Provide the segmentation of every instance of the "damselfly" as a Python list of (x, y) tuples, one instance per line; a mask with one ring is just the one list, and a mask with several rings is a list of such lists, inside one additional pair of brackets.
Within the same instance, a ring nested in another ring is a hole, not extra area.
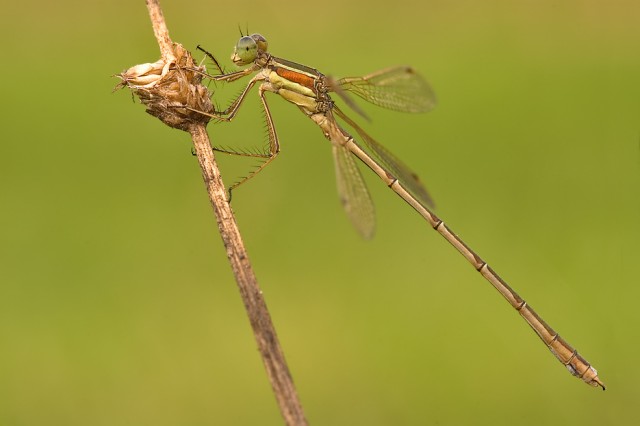
[[(352, 93), (376, 105), (403, 112), (427, 112), (435, 106), (435, 95), (425, 80), (410, 67), (394, 67), (360, 77), (335, 80), (324, 75), (315, 69), (273, 56), (268, 52), (266, 39), (258, 33), (239, 39), (232, 56), (233, 62), (239, 66), (249, 65), (247, 69), (225, 74), (214, 57), (205, 51), (221, 71), (220, 75), (206, 75), (213, 80), (231, 82), (255, 73), (239, 96), (225, 111), (210, 116), (227, 122), (234, 118), (247, 94), (259, 82), (258, 91), (265, 114), (269, 140), (269, 152), (251, 154), (222, 150), (234, 154), (264, 157), (264, 163), (241, 181), (232, 186), (231, 190), (257, 173), (273, 160), (279, 152), (278, 137), (265, 96), (265, 92), (273, 92), (295, 105), (318, 125), (331, 143), (335, 163), (338, 190), (342, 204), (353, 224), (363, 237), (370, 238), (374, 233), (375, 220), (373, 204), (354, 157), (360, 160), (378, 176), (466, 258), (479, 273), (489, 281), (520, 314), (557, 358), (574, 375), (593, 386), (605, 387), (598, 377), (596, 370), (534, 312), (532, 308), (514, 291), (472, 250), (431, 211), (433, 202), (415, 174), (385, 148), (368, 135), (336, 106), (328, 93), (335, 92), (360, 114), (365, 115), (345, 93)], [(364, 145), (359, 144), (336, 120), (336, 115), (356, 131)]]

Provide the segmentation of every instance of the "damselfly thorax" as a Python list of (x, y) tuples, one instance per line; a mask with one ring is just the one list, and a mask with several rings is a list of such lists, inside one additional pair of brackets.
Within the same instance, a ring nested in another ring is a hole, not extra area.
[(283, 59), (269, 56), (265, 66), (260, 72), (264, 79), (264, 89), (276, 93), (297, 106), (307, 115), (325, 112), (333, 108), (333, 102), (329, 95), (329, 88), (327, 77), (315, 69)]

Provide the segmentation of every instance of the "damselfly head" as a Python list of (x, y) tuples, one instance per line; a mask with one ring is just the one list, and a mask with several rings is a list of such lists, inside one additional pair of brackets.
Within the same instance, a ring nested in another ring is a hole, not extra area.
[(250, 36), (245, 36), (240, 39), (235, 47), (234, 52), (231, 58), (236, 65), (246, 65), (255, 61), (256, 59), (267, 51), (268, 44), (265, 38), (261, 35), (256, 33)]

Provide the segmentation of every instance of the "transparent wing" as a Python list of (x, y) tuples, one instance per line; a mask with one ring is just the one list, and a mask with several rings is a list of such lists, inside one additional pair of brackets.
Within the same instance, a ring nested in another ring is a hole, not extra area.
[(433, 208), (435, 207), (433, 200), (420, 181), (418, 176), (413, 172), (399, 159), (388, 150), (371, 137), (352, 120), (348, 117), (340, 110), (334, 106), (333, 111), (350, 126), (356, 131), (377, 162), (402, 183), (411, 194), (421, 203), (425, 206)]
[[(373, 104), (393, 110), (404, 112), (428, 112), (436, 106), (436, 96), (429, 84), (410, 66), (399, 66), (378, 71), (362, 77), (349, 77), (340, 79), (331, 83), (332, 89), (346, 101), (353, 108), (353, 102), (346, 97), (344, 92), (350, 92)], [(360, 113), (359, 108), (355, 107), (356, 111)]]
[(353, 156), (345, 147), (334, 144), (332, 150), (335, 164), (337, 187), (341, 203), (349, 218), (352, 223), (361, 236), (366, 239), (372, 238), (375, 230), (375, 212), (372, 200), (362, 176)]

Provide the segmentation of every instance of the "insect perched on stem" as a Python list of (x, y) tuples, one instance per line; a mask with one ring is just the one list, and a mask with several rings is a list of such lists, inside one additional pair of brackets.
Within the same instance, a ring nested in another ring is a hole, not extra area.
[[(231, 59), (237, 66), (249, 66), (237, 72), (224, 73), (213, 55), (198, 47), (210, 57), (221, 71), (221, 75), (207, 75), (211, 80), (229, 82), (253, 75), (245, 88), (226, 110), (215, 114), (204, 114), (220, 120), (232, 121), (250, 90), (258, 83), (258, 92), (265, 114), (269, 140), (268, 152), (253, 154), (222, 150), (229, 153), (264, 158), (264, 162), (245, 178), (231, 187), (230, 191), (259, 172), (276, 158), (281, 148), (266, 98), (265, 92), (275, 93), (293, 104), (318, 125), (331, 144), (335, 164), (338, 190), (343, 207), (354, 226), (363, 237), (370, 238), (374, 234), (375, 220), (373, 204), (355, 160), (357, 158), (382, 179), (384, 183), (412, 207), (438, 232), (463, 255), (482, 276), (489, 281), (520, 314), (557, 358), (575, 376), (593, 386), (605, 387), (598, 377), (597, 371), (536, 314), (534, 310), (471, 249), (430, 210), (433, 206), (433, 201), (415, 174), (396, 157), (371, 137), (335, 105), (329, 93), (335, 93), (357, 112), (367, 117), (346, 94), (351, 93), (379, 106), (402, 112), (427, 112), (435, 106), (436, 100), (434, 93), (428, 84), (413, 68), (405, 66), (389, 68), (361, 77), (344, 78), (336, 80), (324, 75), (315, 69), (273, 56), (269, 53), (267, 40), (260, 34), (240, 37)], [(337, 116), (356, 131), (363, 144), (358, 143), (337, 121)]]

